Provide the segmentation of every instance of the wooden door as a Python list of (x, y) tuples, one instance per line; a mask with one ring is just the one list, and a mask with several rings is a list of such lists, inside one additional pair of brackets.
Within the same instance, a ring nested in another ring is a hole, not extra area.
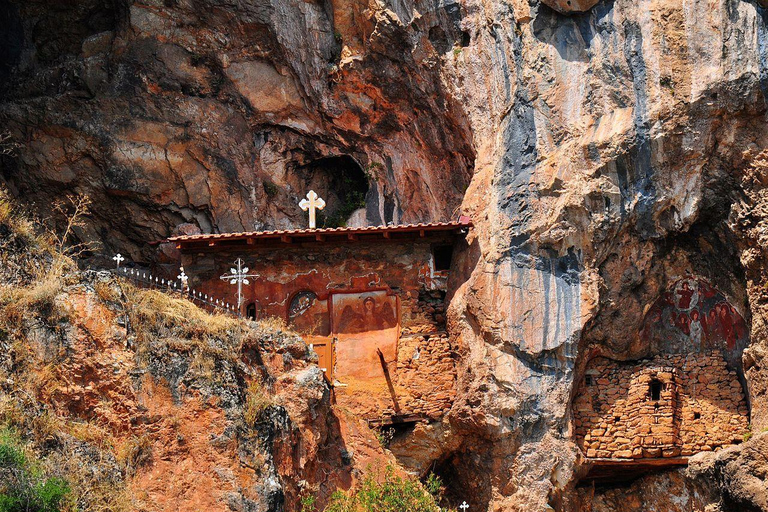
[(321, 370), (329, 382), (333, 382), (334, 361), (333, 338), (331, 337), (305, 336), (305, 340), (318, 356), (318, 365)]

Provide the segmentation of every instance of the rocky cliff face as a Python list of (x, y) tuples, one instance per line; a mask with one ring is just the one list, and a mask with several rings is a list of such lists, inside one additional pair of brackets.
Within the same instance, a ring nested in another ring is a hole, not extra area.
[[(346, 213), (363, 205), (366, 222), (441, 220), (464, 210), (477, 225), (458, 262), (448, 324), (462, 354), (457, 402), (444, 423), (422, 427), (390, 446), (413, 472), (436, 466), (455, 491), (481, 510), (615, 510), (626, 502), (648, 510), (651, 497), (670, 493), (681, 498), (653, 504), (658, 510), (700, 510), (708, 506), (766, 509), (759, 492), (742, 490), (766, 479), (758, 436), (730, 452), (711, 454), (707, 469), (661, 473), (611, 490), (577, 488), (585, 463), (574, 442), (570, 401), (589, 358), (599, 355), (625, 361), (651, 355), (651, 348), (639, 335), (647, 308), (679, 278), (692, 274), (713, 284), (752, 326), (743, 361), (753, 433), (768, 427), (765, 243), (767, 14), (759, 4), (742, 0), (672, 2), (668, 0), (425, 2), (148, 0), (144, 2), (81, 0), (53, 6), (46, 2), (2, 2), (0, 13), (8, 29), (0, 59), (4, 88), (0, 114), (23, 147), (18, 158), (3, 159), (2, 175), (15, 193), (46, 211), (51, 199), (65, 191), (85, 192), (95, 200), (92, 222), (79, 235), (131, 253), (135, 261), (156, 257), (143, 242), (183, 230), (223, 231), (299, 225), (302, 217), (295, 205), (308, 186), (330, 190), (349, 182), (365, 204), (338, 193), (334, 210)], [(751, 461), (737, 472), (731, 459)]]

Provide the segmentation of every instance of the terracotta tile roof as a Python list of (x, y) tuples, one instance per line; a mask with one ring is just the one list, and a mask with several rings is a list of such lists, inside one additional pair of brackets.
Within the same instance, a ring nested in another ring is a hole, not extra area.
[(211, 243), (240, 240), (275, 239), (286, 239), (290, 237), (307, 238), (321, 238), (326, 236), (345, 235), (386, 234), (393, 233), (439, 231), (450, 231), (463, 229), (471, 227), (472, 223), (470, 217), (462, 216), (458, 221), (382, 226), (326, 228), (310, 229), (284, 230), (263, 231), (189, 235), (171, 237), (166, 241), (180, 244), (199, 242), (206, 242)]

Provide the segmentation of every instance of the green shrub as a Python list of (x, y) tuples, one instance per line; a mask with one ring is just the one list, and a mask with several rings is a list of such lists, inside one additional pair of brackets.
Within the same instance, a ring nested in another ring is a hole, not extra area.
[(263, 187), (266, 194), (269, 198), (273, 198), (277, 196), (279, 192), (279, 188), (274, 182), (264, 180), (263, 183)]
[(376, 473), (368, 473), (357, 491), (349, 493), (338, 491), (333, 494), (324, 512), (447, 512), (442, 508), (438, 504), (442, 494), (442, 484), (439, 478), (433, 475), (428, 477), (426, 486), (416, 479), (400, 477), (392, 466), (387, 466), (383, 476)]
[(379, 429), (374, 429), (374, 434), (382, 448), (388, 448), (394, 437), (395, 433), (394, 428), (383, 428)]
[(45, 477), (38, 464), (28, 458), (20, 441), (15, 433), (9, 430), (5, 430), (0, 433), (0, 512), (59, 512), (66, 503), (71, 491), (68, 483), (63, 479), (56, 477)]
[(316, 512), (316, 496), (309, 494), (301, 497), (301, 512)]

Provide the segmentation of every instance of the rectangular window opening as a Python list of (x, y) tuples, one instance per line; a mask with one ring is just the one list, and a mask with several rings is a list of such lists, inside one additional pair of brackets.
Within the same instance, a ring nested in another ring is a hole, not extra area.
[(656, 379), (652, 379), (650, 383), (649, 389), (649, 393), (653, 401), (659, 401), (661, 397), (661, 393), (663, 389), (663, 384), (660, 380)]
[(440, 245), (438, 246), (434, 246), (432, 250), (433, 254), (434, 268), (435, 271), (446, 271), (450, 270), (452, 261), (453, 247), (452, 245)]

